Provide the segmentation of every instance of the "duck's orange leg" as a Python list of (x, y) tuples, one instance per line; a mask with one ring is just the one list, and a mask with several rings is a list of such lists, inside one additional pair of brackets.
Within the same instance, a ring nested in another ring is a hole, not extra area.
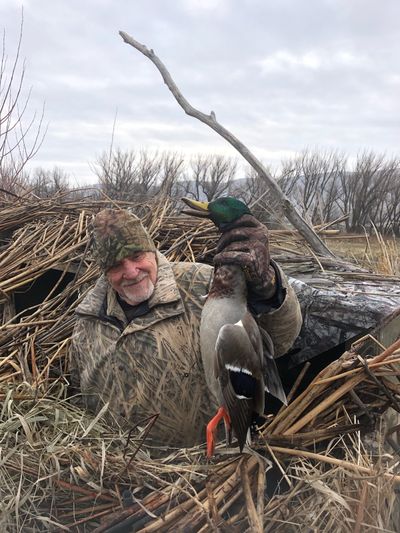
[(207, 451), (207, 457), (210, 458), (214, 455), (215, 443), (215, 432), (219, 422), (223, 419), (225, 423), (227, 428), (230, 429), (231, 423), (230, 417), (228, 413), (224, 407), (220, 407), (217, 412), (217, 413), (211, 420), (208, 424), (206, 429)]

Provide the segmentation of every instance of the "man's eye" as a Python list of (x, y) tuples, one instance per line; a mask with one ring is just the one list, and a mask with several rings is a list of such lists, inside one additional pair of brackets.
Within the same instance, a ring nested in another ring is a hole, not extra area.
[(110, 273), (117, 271), (120, 266), (120, 264), (114, 264), (113, 266), (109, 268), (107, 272)]

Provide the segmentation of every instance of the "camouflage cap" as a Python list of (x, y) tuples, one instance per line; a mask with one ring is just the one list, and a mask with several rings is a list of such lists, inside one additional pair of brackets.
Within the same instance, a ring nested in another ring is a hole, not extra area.
[(139, 251), (147, 251), (156, 252), (155, 244), (141, 223), (139, 218), (125, 210), (109, 209), (104, 209), (95, 216), (93, 227), (94, 247), (93, 251), (95, 258), (101, 269), (105, 272), (116, 263), (127, 257)]

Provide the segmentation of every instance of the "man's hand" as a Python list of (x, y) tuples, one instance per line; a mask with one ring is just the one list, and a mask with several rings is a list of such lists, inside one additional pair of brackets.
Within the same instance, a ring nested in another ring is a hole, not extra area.
[(262, 224), (252, 215), (244, 215), (233, 223), (225, 226), (221, 228), (222, 234), (217, 246), (217, 253), (214, 259), (215, 266), (226, 264), (235, 264), (243, 268), (248, 284), (249, 290), (256, 293), (266, 299), (271, 299), (274, 295), (276, 290), (275, 279), (275, 271), (270, 262), (268, 232), (266, 227)]

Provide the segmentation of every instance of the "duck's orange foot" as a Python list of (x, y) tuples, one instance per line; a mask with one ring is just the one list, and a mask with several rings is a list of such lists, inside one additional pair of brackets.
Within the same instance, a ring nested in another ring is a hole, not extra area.
[(222, 418), (224, 420), (227, 430), (230, 430), (231, 424), (230, 417), (228, 413), (224, 407), (220, 407), (217, 412), (217, 413), (211, 420), (208, 424), (206, 429), (207, 451), (207, 457), (210, 458), (214, 455), (215, 445), (215, 432), (218, 425)]

